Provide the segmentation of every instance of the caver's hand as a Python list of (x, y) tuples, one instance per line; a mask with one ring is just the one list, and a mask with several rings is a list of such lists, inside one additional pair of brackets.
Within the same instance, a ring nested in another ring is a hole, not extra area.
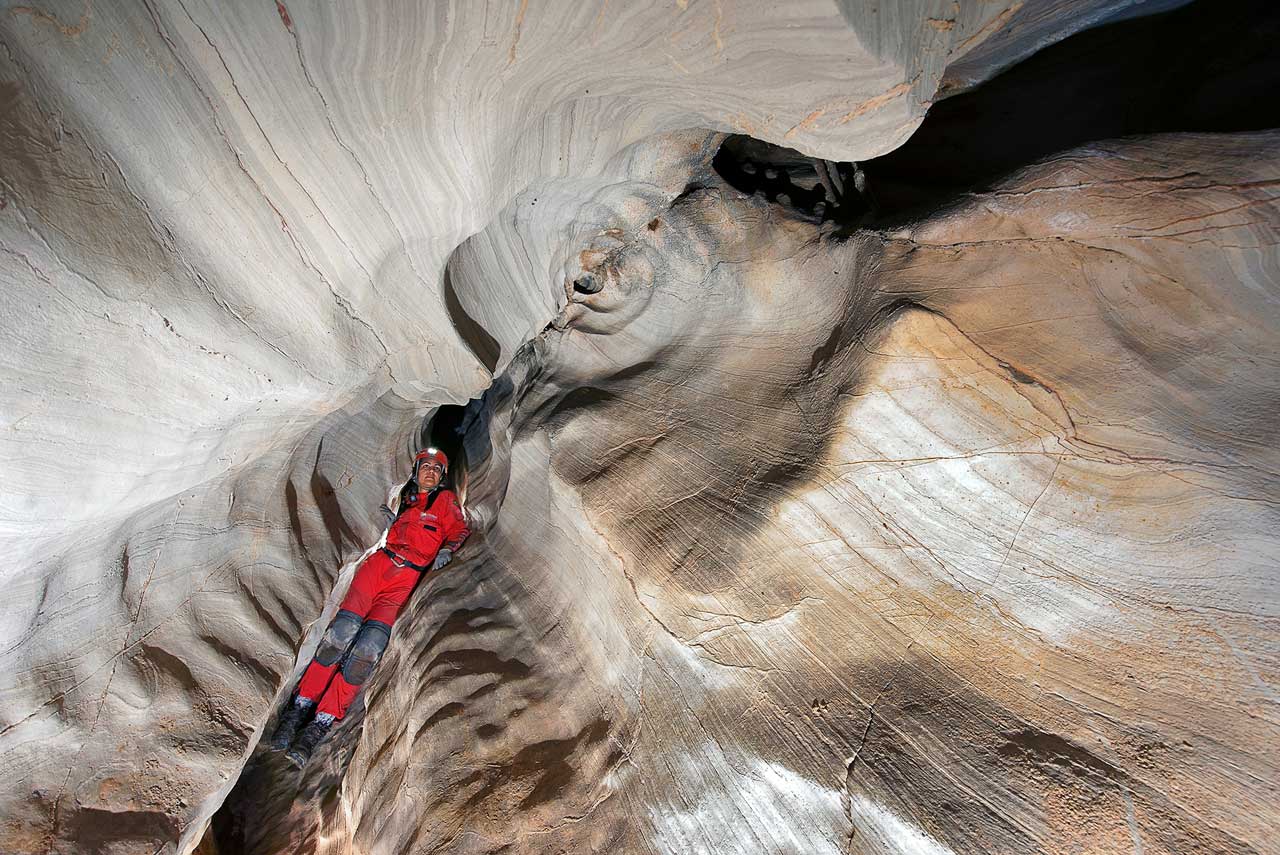
[(447, 548), (441, 548), (438, 553), (431, 567), (433, 571), (441, 569), (451, 561), (452, 555), (452, 551)]

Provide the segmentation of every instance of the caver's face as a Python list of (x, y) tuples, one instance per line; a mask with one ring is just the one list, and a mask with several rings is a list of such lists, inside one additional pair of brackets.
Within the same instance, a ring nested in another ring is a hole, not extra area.
[(429, 490), (439, 485), (443, 477), (444, 471), (438, 462), (426, 458), (419, 463), (417, 473), (417, 480), (421, 488)]

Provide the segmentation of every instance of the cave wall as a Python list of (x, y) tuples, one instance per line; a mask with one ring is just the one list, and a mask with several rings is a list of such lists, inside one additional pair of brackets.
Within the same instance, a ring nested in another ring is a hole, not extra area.
[[(1169, 136), (1078, 148), (937, 210), (850, 234), (732, 190), (709, 167), (723, 133), (743, 133), (834, 160), (866, 160), (908, 140), (941, 90), (973, 86), (1031, 49), (1126, 10), (1124, 4), (801, 3), (782, 8), (690, 0), (669, 5), (41, 3), (0, 12), (0, 276), (4, 276), (2, 526), (9, 592), (0, 701), (5, 851), (594, 851), (1267, 851), (1274, 818), (1275, 527), (1275, 135)], [(468, 506), (480, 532), (453, 569), (422, 584), (364, 701), (301, 777), (255, 748), (362, 553), (377, 540), (376, 511), (439, 404), (462, 404), (486, 390), (465, 421)], [(590, 296), (572, 288), (587, 273), (605, 286)]]
[[(1270, 420), (1277, 373), (1262, 355), (1277, 323), (1268, 257), (1276, 232), (1276, 135), (1158, 137), (1067, 152), (906, 229), (841, 233), (729, 188), (708, 171), (650, 221), (611, 236), (612, 254), (585, 257), (605, 286), (574, 301), (513, 363), (482, 424), (509, 468), (501, 514), (466, 568), (468, 583), (442, 576), (417, 608), (369, 696), (378, 718), (349, 726), (296, 793), (291, 772), (264, 758), (260, 773), (287, 790), (243, 824), (293, 831), (301, 814), (312, 834), (390, 850), (740, 852), (1269, 851), (1275, 732), (1268, 675), (1275, 672), (1275, 462)], [(324, 786), (340, 790), (351, 811), (327, 818), (311, 806)], [(1166, 203), (1131, 194), (1155, 183)], [(248, 851), (286, 850), (284, 837)]]

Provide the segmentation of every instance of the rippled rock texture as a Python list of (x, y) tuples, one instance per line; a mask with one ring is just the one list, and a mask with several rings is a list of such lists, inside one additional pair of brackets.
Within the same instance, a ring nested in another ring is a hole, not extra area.
[[(1055, 147), (1031, 134), (979, 164), (956, 161), (946, 195), (916, 174), (950, 129), (982, 126), (982, 94), (1032, 78), (988, 77), (1052, 41), (1133, 9), (1126, 3), (882, 3), (494, 4), (119, 3), (10, 6), (0, 20), (3, 331), (5, 617), (0, 746), (6, 765), (0, 847), (4, 852), (644, 852), (663, 853), (1276, 852), (1278, 609), (1278, 133), (1186, 105), (1184, 125), (1109, 125), (1110, 101), (1087, 112), (1099, 137)], [(420, 585), (364, 698), (301, 775), (256, 746), (364, 552), (378, 541), (376, 506), (423, 442), (446, 444), (477, 533), (452, 567)], [(746, 134), (805, 156), (866, 164), (880, 201), (825, 219), (791, 197), (745, 192), (714, 165), (728, 134)], [(943, 123), (914, 150), (909, 141), (935, 99), (978, 86), (939, 105)], [(1164, 17), (1159, 25), (1206, 34), (1200, 19)]]

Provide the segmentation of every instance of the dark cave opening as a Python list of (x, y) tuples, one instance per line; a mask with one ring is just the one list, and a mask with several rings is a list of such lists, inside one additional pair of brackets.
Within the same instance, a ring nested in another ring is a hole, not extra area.
[(465, 406), (445, 404), (438, 407), (436, 411), (424, 421), (420, 437), (422, 447), (432, 446), (443, 451), (449, 460), (449, 466), (443, 484), (465, 498), (467, 463), (463, 440), (464, 434), (464, 421), (467, 411)]
[(1081, 32), (1044, 49), (974, 89), (936, 103), (908, 142), (888, 154), (857, 164), (824, 162), (793, 150), (737, 134), (726, 138), (712, 165), (729, 185), (810, 216), (847, 226), (885, 225), (936, 208), (958, 194), (981, 190), (1008, 173), (1046, 157), (1092, 141), (1169, 132), (1245, 132), (1280, 127), (1280, 69), (1276, 46), (1280, 41), (1280, 4), (1263, 0), (1200, 0), (1173, 11), (1121, 21)]
[(865, 179), (858, 164), (829, 162), (744, 135), (731, 135), (725, 139), (713, 160), (713, 169), (731, 186), (746, 194), (761, 194), (769, 202), (791, 208), (819, 220), (852, 223), (874, 212), (874, 202), (866, 191)]
[(578, 293), (587, 295), (597, 293), (603, 288), (603, 284), (598, 277), (591, 273), (586, 273), (574, 280), (572, 284), (573, 290)]

